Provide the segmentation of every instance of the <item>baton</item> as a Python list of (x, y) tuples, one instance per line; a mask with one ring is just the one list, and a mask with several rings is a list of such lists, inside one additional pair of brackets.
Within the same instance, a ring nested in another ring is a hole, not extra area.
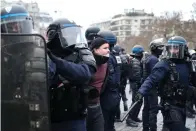
[(125, 114), (120, 120), (120, 122), (123, 122), (131, 111), (133, 111), (131, 110), (135, 108), (134, 107), (141, 101), (139, 100), (137, 101), (133, 104), (131, 106), (127, 112)]

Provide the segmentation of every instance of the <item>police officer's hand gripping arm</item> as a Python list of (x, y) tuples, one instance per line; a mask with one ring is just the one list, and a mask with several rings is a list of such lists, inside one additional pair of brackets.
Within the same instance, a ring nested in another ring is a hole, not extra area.
[[(67, 80), (73, 83), (79, 84), (83, 84), (87, 82), (96, 71), (96, 63), (94, 58), (92, 54), (88, 48), (87, 47), (87, 42), (84, 35), (82, 27), (76, 24), (76, 23), (65, 18), (60, 18), (62, 19), (57, 19), (57, 20), (50, 24), (47, 30), (48, 41), (47, 45), (48, 51), (48, 55), (51, 60), (49, 69), (53, 74), (55, 76), (54, 74), (58, 74)], [(66, 57), (70, 56), (70, 55), (74, 57), (73, 60), (69, 61)], [(55, 77), (54, 78), (52, 83), (56, 83), (54, 80), (59, 78)], [(75, 56), (77, 57), (75, 60)]]
[(137, 99), (138, 100), (142, 98), (141, 96), (143, 96), (147, 95), (150, 89), (153, 88), (157, 87), (157, 86), (163, 79), (166, 75), (169, 69), (167, 64), (163, 61), (161, 61), (157, 63), (153, 69), (150, 75), (149, 75), (141, 86), (138, 92)]
[(94, 60), (93, 56), (87, 56), (89, 57), (88, 61), (83, 61), (82, 63), (78, 64), (72, 63), (74, 62), (69, 62), (65, 60), (55, 56), (50, 52), (48, 54), (51, 60), (49, 69), (51, 69), (51, 71), (55, 73), (55, 71), (58, 71), (59, 74), (66, 78), (71, 78), (72, 81), (76, 81), (79, 82), (84, 83), (91, 79), (92, 75), (94, 74), (96, 70), (92, 63), (96, 62), (92, 60)]

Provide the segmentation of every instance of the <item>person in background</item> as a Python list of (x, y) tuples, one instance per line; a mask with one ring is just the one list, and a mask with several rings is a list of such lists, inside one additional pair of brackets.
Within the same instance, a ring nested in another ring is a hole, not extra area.
[[(143, 56), (144, 49), (143, 46), (139, 45), (135, 45), (132, 49), (132, 54), (134, 58), (133, 58), (129, 64), (130, 65), (129, 72), (129, 77), (130, 85), (132, 89), (132, 104), (134, 104), (136, 100), (135, 99), (136, 94), (138, 90), (141, 85), (142, 75), (143, 70), (142, 69), (142, 65), (141, 60)], [(128, 117), (126, 121), (126, 122), (128, 126), (137, 127), (138, 125), (137, 121), (138, 122), (142, 122), (138, 117), (142, 104), (142, 102), (139, 104), (138, 104), (136, 108), (130, 112)]]
[[(143, 124), (143, 131), (156, 131), (157, 129), (157, 121), (158, 107), (157, 109), (158, 103), (158, 98), (157, 89), (155, 88), (149, 92), (150, 95), (144, 97), (144, 105), (142, 114)], [(162, 53), (164, 45), (164, 40), (163, 38), (159, 38), (152, 41), (149, 46), (151, 53), (152, 54), (146, 55), (144, 56), (142, 60), (143, 70), (143, 76), (142, 81), (144, 81), (150, 74), (152, 70), (155, 65), (159, 60), (158, 58)]]

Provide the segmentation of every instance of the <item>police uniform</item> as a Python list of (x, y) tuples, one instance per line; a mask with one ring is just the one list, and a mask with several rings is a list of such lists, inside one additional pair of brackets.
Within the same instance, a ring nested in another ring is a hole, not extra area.
[[(129, 64), (130, 64), (129, 75), (130, 86), (132, 89), (132, 104), (135, 103), (135, 97), (141, 84), (142, 76), (142, 65), (141, 60), (143, 56), (144, 48), (140, 45), (136, 45), (132, 48), (132, 52), (134, 56), (134, 57)], [(135, 122), (141, 122), (141, 121), (138, 117), (142, 104), (142, 102), (139, 104), (138, 104), (134, 110), (130, 111), (128, 118), (126, 121), (127, 123), (127, 125), (136, 127), (137, 126), (139, 125)]]
[(33, 27), (32, 26), (32, 20), (30, 16), (29, 18), (29, 13), (22, 5), (12, 4), (1, 8), (1, 58), (1, 73), (2, 77), (1, 92), (1, 116), (2, 120), (1, 126), (1, 130), (7, 131), (14, 130), (41, 130), (39, 129), (49, 130), (48, 119), (43, 119), (47, 124), (40, 124), (40, 119), (44, 118), (48, 118), (48, 105), (47, 97), (46, 70), (46, 59), (45, 48), (39, 47), (35, 37), (44, 43), (45, 45), (44, 40), (41, 36), (32, 34)]
[[(189, 62), (186, 61), (186, 52), (187, 48), (185, 39), (179, 36), (174, 36), (168, 40), (168, 44), (165, 48), (165, 52), (163, 54), (165, 55), (165, 59), (163, 59), (159, 62), (156, 64), (148, 78), (145, 81), (140, 88), (139, 91), (143, 96), (148, 95), (149, 90), (153, 88), (155, 88), (160, 84), (158, 90), (160, 94), (161, 98), (161, 107), (163, 115), (163, 122), (165, 126), (166, 127), (170, 130), (186, 131), (185, 130), (186, 115), (185, 111), (186, 99), (186, 94), (190, 84), (190, 73), (191, 73), (190, 69)], [(139, 94), (137, 98), (141, 98)]]
[[(49, 37), (48, 47), (49, 51), (48, 50), (48, 55), (51, 60), (49, 64), (49, 87), (51, 91), (51, 100), (50, 98), (51, 106), (51, 111), (52, 131), (65, 131), (63, 130), (72, 131), (86, 131), (85, 119), (87, 112), (88, 86), (87, 86), (89, 81), (93, 75), (96, 71), (96, 63), (91, 51), (85, 45), (81, 45), (81, 43), (88, 44), (85, 40), (85, 36), (81, 37), (82, 36), (81, 32), (81, 27), (72, 22), (67, 19), (58, 19), (51, 24), (48, 29), (47, 33)], [(80, 36), (80, 38), (77, 37)]]
[[(151, 90), (149, 94), (150, 94), (149, 96), (145, 96), (144, 99), (144, 106), (142, 114), (143, 126), (143, 131), (148, 131), (150, 127), (150, 129), (151, 131), (156, 130), (157, 127), (156, 122), (157, 124), (157, 120), (158, 108), (157, 110), (158, 100), (157, 90), (156, 88), (152, 90)], [(145, 66), (143, 68), (143, 74), (146, 74), (148, 76), (151, 72), (153, 68), (159, 60), (158, 59), (155, 55), (150, 55), (144, 62), (143, 60), (143, 64), (145, 64)], [(147, 78), (144, 75), (143, 79)], [(145, 72), (147, 73), (144, 73)]]
[[(143, 126), (143, 131), (156, 131), (157, 129), (157, 121), (158, 107), (157, 109), (158, 103), (158, 97), (157, 90), (155, 87), (154, 89), (150, 91), (149, 95), (144, 97), (144, 105), (142, 114)], [(156, 39), (151, 42), (150, 42), (149, 46), (151, 53), (152, 54), (145, 53), (142, 59), (143, 71), (143, 76), (142, 81), (144, 81), (150, 74), (153, 68), (159, 60), (160, 59), (158, 59), (162, 52), (163, 48), (163, 38), (158, 38), (160, 39)]]
[[(118, 63), (120, 64), (121, 70), (120, 83), (119, 92), (120, 92), (124, 107), (125, 112), (126, 111), (128, 110), (127, 101), (128, 100), (126, 96), (126, 92), (125, 91), (127, 82), (128, 72), (128, 63), (129, 59), (127, 55), (123, 53), (124, 49), (118, 45), (115, 45), (113, 51), (114, 51), (119, 62)], [(116, 113), (116, 121), (119, 121), (120, 119), (121, 113), (120, 106), (120, 102)]]

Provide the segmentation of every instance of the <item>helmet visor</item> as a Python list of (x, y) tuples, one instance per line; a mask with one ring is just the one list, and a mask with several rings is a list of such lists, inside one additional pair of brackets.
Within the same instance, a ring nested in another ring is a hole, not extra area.
[(33, 29), (32, 21), (30, 17), (26, 16), (9, 16), (5, 17), (1, 16), (1, 33), (32, 33)]
[(184, 57), (184, 53), (185, 47), (182, 45), (178, 45), (170, 44), (172, 45), (167, 45), (166, 48), (166, 54), (168, 58), (170, 58), (183, 59)]
[(61, 44), (63, 48), (66, 48), (68, 46), (75, 45), (75, 47), (85, 47), (87, 46), (87, 42), (85, 37), (85, 33), (83, 29), (80, 27), (77, 26), (73, 27), (69, 27), (61, 29)]

